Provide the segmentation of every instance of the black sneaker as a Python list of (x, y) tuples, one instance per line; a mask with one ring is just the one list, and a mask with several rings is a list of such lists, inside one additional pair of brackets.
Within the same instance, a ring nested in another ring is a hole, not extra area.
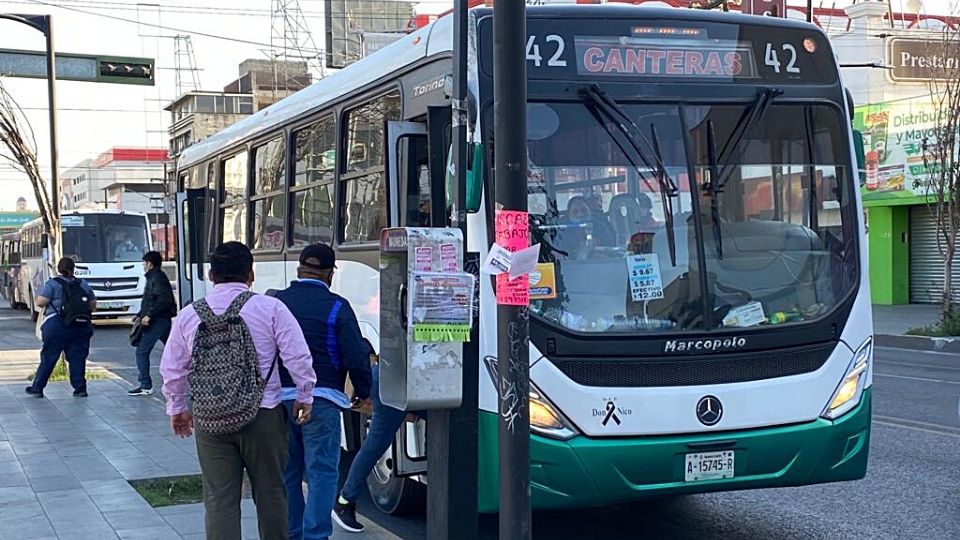
[(345, 504), (340, 502), (339, 496), (332, 512), (332, 518), (341, 528), (348, 532), (355, 533), (359, 533), (364, 530), (364, 526), (356, 519), (356, 507), (355, 503), (351, 502)]
[(76, 390), (73, 392), (73, 396), (76, 397), (88, 397), (88, 393), (86, 389), (79, 389), (81, 390)]
[(127, 394), (130, 396), (144, 396), (151, 395), (153, 392), (152, 388), (146, 388), (138, 387), (128, 391)]
[(44, 394), (42, 390), (36, 390), (31, 386), (27, 386), (25, 389), (25, 393), (29, 395), (31, 395), (37, 398), (43, 398)]

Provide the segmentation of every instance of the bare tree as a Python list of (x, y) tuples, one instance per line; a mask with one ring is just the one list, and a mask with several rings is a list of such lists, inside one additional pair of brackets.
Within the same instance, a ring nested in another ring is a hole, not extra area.
[(53, 219), (53, 207), (45, 181), (41, 175), (37, 155), (37, 146), (33, 131), (22, 109), (7, 90), (0, 78), (0, 146), (0, 158), (10, 162), (14, 168), (27, 176), (31, 183), (44, 224), (47, 233), (52, 234), (57, 225)]
[(932, 136), (923, 140), (923, 160), (926, 173), (926, 194), (927, 204), (935, 223), (938, 249), (943, 267), (943, 288), (941, 292), (941, 318), (945, 321), (952, 313), (955, 294), (951, 287), (954, 270), (954, 260), (957, 250), (960, 231), (960, 157), (958, 153), (958, 130), (960, 126), (960, 78), (957, 74), (960, 68), (960, 29), (946, 25), (931, 39), (927, 52), (933, 66), (933, 76), (928, 83), (931, 103), (936, 119)]

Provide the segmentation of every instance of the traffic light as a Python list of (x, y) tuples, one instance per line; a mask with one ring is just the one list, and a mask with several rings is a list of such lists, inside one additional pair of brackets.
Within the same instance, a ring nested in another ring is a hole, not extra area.
[(118, 82), (132, 84), (141, 84), (150, 85), (154, 84), (154, 64), (152, 59), (127, 59), (98, 57), (98, 80), (102, 82)]

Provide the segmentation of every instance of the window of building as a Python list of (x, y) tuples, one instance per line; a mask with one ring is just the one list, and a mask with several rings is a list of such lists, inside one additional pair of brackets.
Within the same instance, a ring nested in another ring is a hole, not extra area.
[(388, 206), (385, 177), (384, 127), (386, 121), (401, 119), (401, 105), (399, 91), (394, 90), (346, 113), (345, 118), (346, 133), (345, 168), (340, 189), (342, 194), (341, 217), (341, 239), (343, 243), (358, 243), (377, 242), (381, 229), (388, 226)]
[(290, 199), (292, 224), (291, 229), (291, 246), (302, 246), (318, 242), (333, 242), (334, 211), (334, 177), (336, 154), (336, 128), (333, 116), (326, 116), (319, 121), (295, 133), (294, 140), (295, 175)]
[(196, 96), (196, 108), (197, 112), (202, 113), (211, 113), (215, 112), (214, 96), (206, 95)]

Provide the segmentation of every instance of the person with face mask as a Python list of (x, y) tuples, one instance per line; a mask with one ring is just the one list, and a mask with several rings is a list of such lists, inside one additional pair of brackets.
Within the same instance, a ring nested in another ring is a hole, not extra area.
[(595, 214), (587, 201), (583, 196), (575, 196), (568, 201), (566, 217), (560, 222), (565, 227), (558, 236), (560, 248), (574, 256), (581, 253), (584, 248), (592, 246), (607, 247), (615, 245), (615, 232), (605, 216)]
[(115, 261), (132, 261), (136, 260), (136, 257), (140, 257), (141, 252), (137, 245), (133, 241), (131, 235), (126, 235), (123, 242), (116, 247), (114, 257)]
[(149, 395), (153, 393), (152, 379), (150, 373), (150, 355), (158, 340), (166, 344), (171, 329), (172, 319), (176, 313), (176, 306), (170, 281), (162, 269), (162, 256), (157, 251), (150, 251), (143, 256), (143, 268), (145, 273), (146, 283), (136, 324), (140, 325), (142, 329), (140, 340), (136, 345), (136, 357), (139, 374), (138, 380), (139, 386), (128, 391), (128, 395), (133, 396)]

